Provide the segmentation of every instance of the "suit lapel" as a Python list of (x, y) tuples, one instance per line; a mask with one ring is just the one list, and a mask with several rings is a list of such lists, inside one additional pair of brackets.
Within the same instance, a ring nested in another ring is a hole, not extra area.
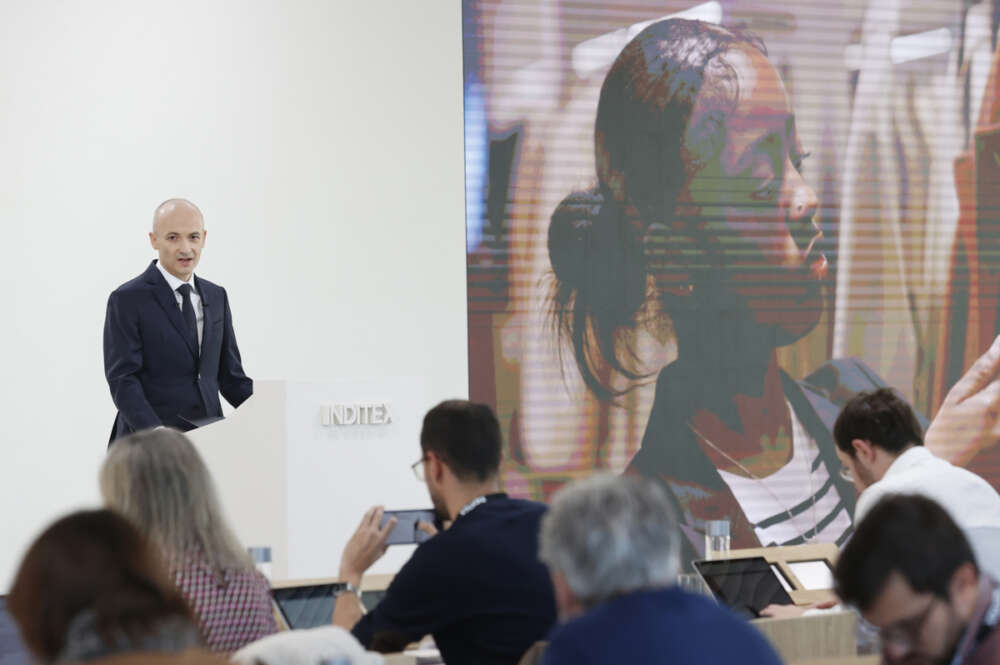
[(184, 319), (173, 292), (157, 268), (154, 261), (146, 272), (146, 282), (153, 287), (154, 298), (164, 311), (168, 319), (181, 337), (192, 354), (198, 359), (198, 348), (193, 347), (186, 330)]

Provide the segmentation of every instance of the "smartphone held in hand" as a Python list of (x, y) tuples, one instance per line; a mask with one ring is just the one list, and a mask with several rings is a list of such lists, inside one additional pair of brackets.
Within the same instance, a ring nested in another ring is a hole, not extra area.
[(384, 526), (391, 518), (396, 518), (396, 525), (385, 543), (389, 545), (402, 544), (421, 544), (431, 537), (417, 526), (420, 521), (435, 526), (436, 517), (434, 511), (430, 509), (415, 509), (413, 510), (386, 510), (383, 514), (380, 526)]

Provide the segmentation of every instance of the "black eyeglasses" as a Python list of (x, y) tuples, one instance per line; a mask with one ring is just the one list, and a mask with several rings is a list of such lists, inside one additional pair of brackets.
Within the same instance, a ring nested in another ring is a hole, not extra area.
[(425, 482), (424, 470), (423, 469), (423, 464), (427, 459), (426, 455), (423, 456), (411, 465), (411, 468), (418, 481)]
[(917, 644), (919, 637), (932, 610), (939, 599), (935, 596), (921, 613), (911, 618), (897, 622), (879, 631), (883, 644), (891, 644), (903, 650), (909, 651)]

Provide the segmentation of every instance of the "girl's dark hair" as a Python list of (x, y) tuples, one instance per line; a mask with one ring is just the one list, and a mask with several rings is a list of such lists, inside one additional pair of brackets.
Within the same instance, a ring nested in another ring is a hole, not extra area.
[(163, 563), (154, 547), (123, 517), (108, 510), (76, 512), (55, 522), (33, 542), (21, 563), (8, 598), (8, 608), (18, 624), (25, 644), (43, 662), (53, 662), (65, 648), (67, 633), (74, 618), (86, 610), (93, 611), (97, 632), (107, 645), (124, 637), (139, 640), (167, 620), (180, 620), (186, 625), (197, 625), (182, 595), (169, 580)]
[[(735, 103), (738, 92), (733, 69), (715, 57), (744, 44), (765, 53), (763, 44), (751, 35), (698, 21), (671, 19), (649, 25), (622, 50), (606, 76), (601, 90), (595, 123), (595, 153), (597, 184), (587, 190), (571, 192), (553, 212), (548, 232), (548, 250), (555, 278), (553, 318), (561, 334), (569, 340), (586, 386), (604, 400), (616, 395), (597, 374), (603, 365), (633, 380), (642, 376), (634, 369), (636, 354), (627, 332), (647, 298), (647, 276), (651, 255), (663, 254), (664, 243), (672, 243), (675, 230), (695, 235), (695, 229), (678, 229), (674, 214), (678, 197), (689, 176), (723, 144), (721, 113), (727, 104)], [(722, 103), (697, 127), (688, 127), (692, 109), (707, 81)]]

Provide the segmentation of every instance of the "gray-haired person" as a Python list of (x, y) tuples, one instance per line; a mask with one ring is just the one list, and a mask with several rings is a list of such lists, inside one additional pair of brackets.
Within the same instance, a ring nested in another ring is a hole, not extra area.
[(539, 555), (549, 568), (562, 624), (552, 631), (543, 661), (546, 665), (628, 663), (685, 665), (699, 663), (742, 663), (748, 665), (776, 665), (781, 662), (761, 634), (743, 620), (707, 598), (682, 591), (676, 585), (681, 541), (672, 507), (663, 489), (651, 481), (627, 476), (597, 475), (565, 487), (556, 494), (542, 525)]

